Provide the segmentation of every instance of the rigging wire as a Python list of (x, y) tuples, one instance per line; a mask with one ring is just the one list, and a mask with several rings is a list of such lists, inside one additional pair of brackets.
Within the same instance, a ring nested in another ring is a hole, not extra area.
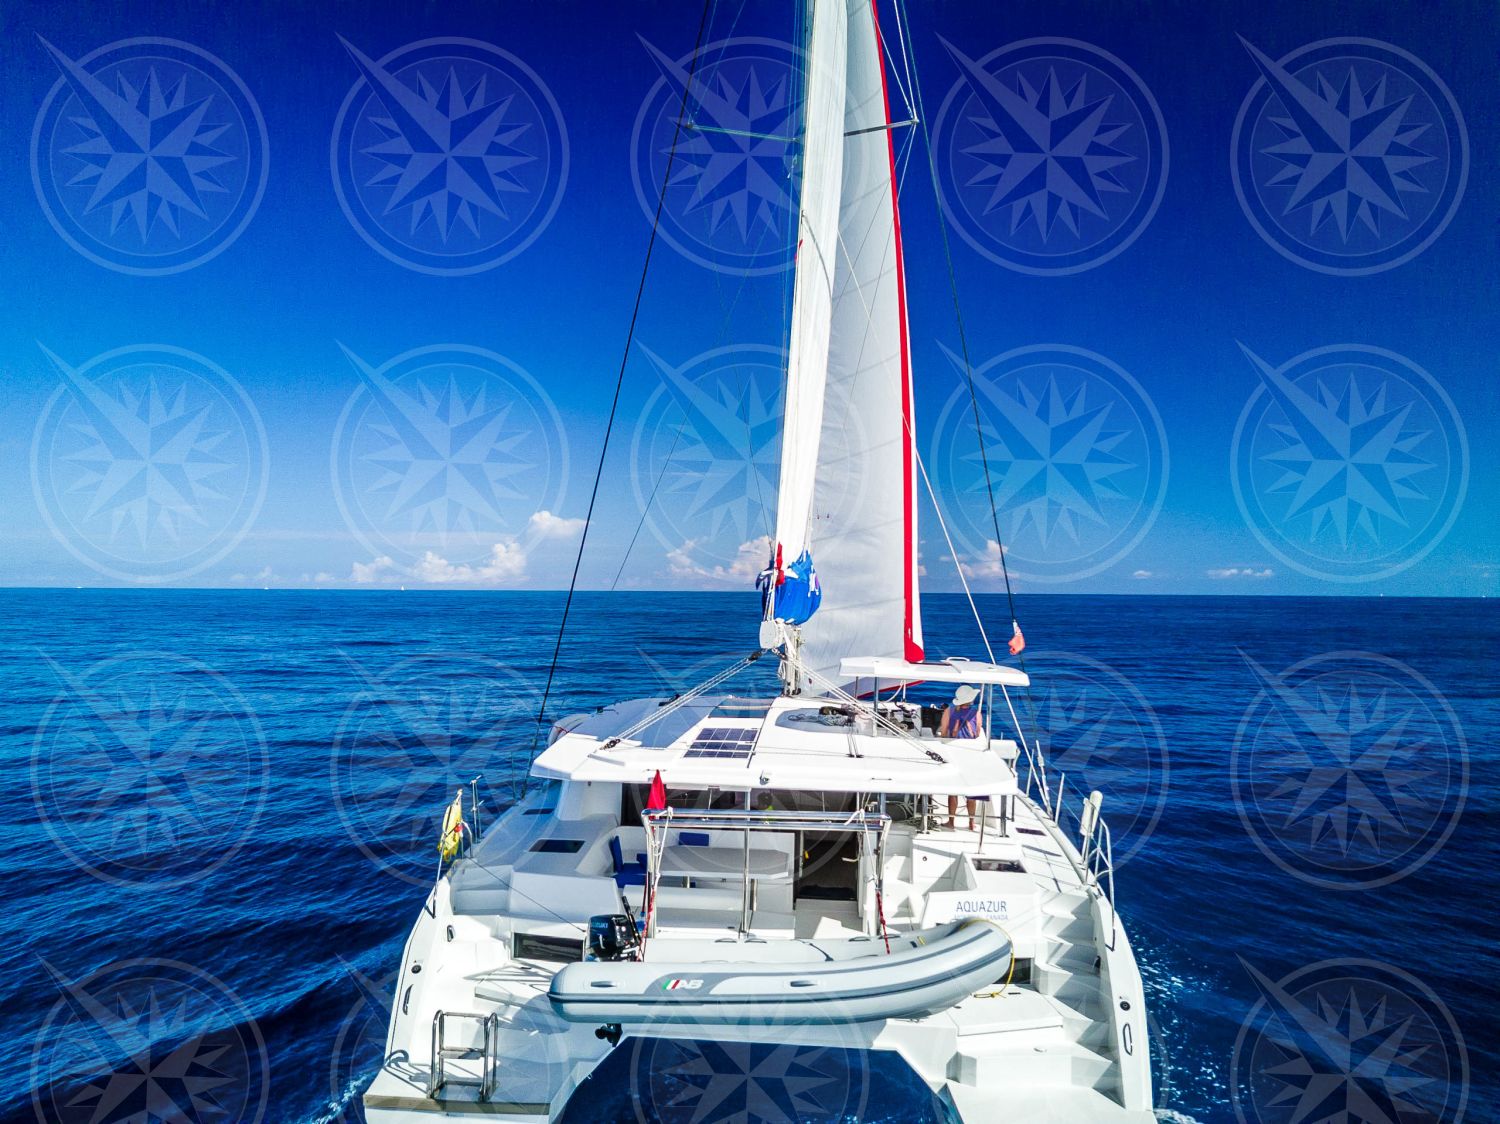
[[(665, 478), (670, 469), (688, 420), (684, 419), (683, 424), (678, 427), (611, 584), (611, 592), (616, 589)], [(768, 539), (773, 533), (768, 505), (761, 487), (760, 474), (755, 470), (753, 429), (748, 412), (751, 377), (747, 371), (740, 388), (742, 395), (742, 419), (746, 428), (747, 456), (750, 462), (747, 475), (755, 487), (760, 520)], [(733, 298), (726, 303), (723, 279), (719, 270), (713, 269), (713, 274), (723, 316), (719, 328), (715, 346), (723, 346), (728, 337), (734, 315), (747, 290), (752, 270), (742, 270)], [(746, 0), (742, 0), (726, 30), (718, 52), (712, 61), (714, 66), (722, 63), (745, 11)], [(750, 252), (752, 258), (760, 254), (773, 227), (771, 223), (764, 223)], [(783, 322), (782, 336), (786, 335), (787, 296), (785, 279), (792, 271), (783, 269), (783, 285), (780, 305)], [(712, 0), (714, 13), (718, 12), (718, 0)], [(794, 25), (793, 40), (799, 35)], [(801, 24), (799, 15), (793, 24)]]
[(602, 478), (642, 303), (671, 175), (699, 57), (714, 0), (705, 0), (692, 56), (664, 172), (616, 381), (584, 524), (543, 692), (537, 715), (529, 756), (534, 760), (543, 725), (568, 620)]

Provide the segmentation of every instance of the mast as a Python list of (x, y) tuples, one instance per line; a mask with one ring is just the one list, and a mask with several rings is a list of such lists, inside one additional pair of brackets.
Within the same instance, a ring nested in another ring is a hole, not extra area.
[[(919, 590), (915, 429), (904, 269), (897, 198), (895, 144), (877, 14), (872, 0), (819, 0), (814, 9), (841, 8), (845, 18), (837, 221), (825, 352), (816, 418), (799, 386), (794, 392), (790, 367), (777, 540), (780, 551), (768, 572), (780, 593), (767, 601), (767, 615), (782, 619), (762, 640), (783, 641), (795, 661), (832, 680), (844, 656), (878, 656), (919, 663), (924, 657)], [(813, 294), (806, 236), (797, 260), (796, 295), (804, 300)], [(805, 307), (794, 301), (793, 340), (806, 341)], [(825, 241), (816, 277), (820, 299), (829, 243)], [(805, 380), (808, 360), (793, 353), (794, 372)], [(827, 168), (810, 153), (805, 177)], [(810, 481), (802, 458), (816, 458)], [(819, 434), (811, 441), (805, 434), (815, 419)], [(800, 573), (802, 549), (810, 551)]]

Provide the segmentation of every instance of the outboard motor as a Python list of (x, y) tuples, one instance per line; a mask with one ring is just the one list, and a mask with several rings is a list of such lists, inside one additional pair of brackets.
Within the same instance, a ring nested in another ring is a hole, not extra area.
[(626, 914), (596, 915), (590, 918), (588, 942), (590, 959), (598, 961), (616, 961), (635, 958), (640, 945), (640, 941), (633, 920)]

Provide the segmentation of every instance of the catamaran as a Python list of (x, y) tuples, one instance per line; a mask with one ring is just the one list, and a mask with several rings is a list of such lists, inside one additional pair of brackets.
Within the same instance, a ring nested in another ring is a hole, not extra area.
[[(1149, 1122), (1154, 1120), (1145, 1004), (1140, 973), (1114, 902), (1112, 844), (1097, 791), (1070, 801), (1021, 723), (1013, 696), (1030, 685), (1025, 670), (994, 658), (930, 658), (923, 632), (917, 559), (920, 464), (916, 448), (894, 129), (886, 86), (886, 53), (873, 0), (807, 0), (798, 229), (775, 530), (760, 619), (744, 621), (747, 656), (674, 696), (630, 700), (554, 721), (522, 794), (495, 822), (483, 826), (476, 792), (459, 791), (443, 822), (438, 876), (401, 955), (384, 1058), (362, 1101), (371, 1124), (415, 1124), (444, 1116), (539, 1122), (557, 1119), (589, 1077), (643, 1042), (758, 1044), (835, 1051), (909, 1071), (962, 1121)], [(778, 693), (763, 698), (729, 692), (725, 684), (761, 659), (776, 662)], [(950, 708), (923, 705), (921, 693), (953, 692)], [(804, 1103), (768, 1119), (817, 1119)], [(716, 1119), (707, 1099), (682, 1119)], [(642, 1107), (641, 1119), (677, 1119)]]

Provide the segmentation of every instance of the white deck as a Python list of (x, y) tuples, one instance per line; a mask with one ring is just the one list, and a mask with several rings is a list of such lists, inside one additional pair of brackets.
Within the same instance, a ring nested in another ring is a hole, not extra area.
[[(722, 713), (734, 700), (717, 695), (686, 703), (627, 740), (615, 741), (618, 734), (661, 705), (661, 700), (642, 700), (607, 708), (575, 725), (537, 759), (532, 774), (538, 777), (627, 784), (649, 783), (658, 770), (670, 786), (731, 789), (768, 788), (836, 792), (884, 791), (923, 794), (1008, 795), (1017, 791), (1015, 776), (1004, 760), (1017, 752), (1014, 742), (999, 742), (993, 752), (984, 739), (940, 739), (921, 729), (898, 734), (881, 725), (839, 725), (819, 713), (831, 700), (816, 698), (776, 698), (763, 717)], [(704, 739), (704, 730), (753, 730), (754, 739), (742, 757), (706, 757), (692, 747)]]
[[(705, 727), (726, 724), (715, 699), (682, 709), (634, 741), (606, 747), (610, 736), (659, 702), (644, 700), (599, 712), (564, 735), (538, 760), (538, 776), (566, 778), (566, 784), (541, 788), (497, 822), (436, 886), (405, 950), (384, 1065), (364, 1098), (371, 1124), (406, 1124), (477, 1113), (508, 1120), (555, 1120), (579, 1085), (612, 1048), (588, 1027), (560, 1020), (546, 996), (551, 977), (564, 961), (518, 958), (526, 938), (551, 938), (580, 948), (589, 916), (620, 911), (608, 842), (616, 837), (627, 861), (646, 848), (643, 828), (620, 823), (620, 784), (644, 785), (660, 768), (675, 798), (696, 787), (878, 793), (959, 792), (1016, 793), (1016, 780), (1004, 747), (854, 732), (850, 727), (807, 727), (789, 716), (818, 710), (820, 700), (778, 699), (754, 725), (754, 742), (745, 760), (684, 758)], [(993, 916), (1007, 929), (1021, 974), (1007, 984), (1000, 964), (994, 985), (937, 1014), (921, 1019), (795, 1030), (796, 1042), (895, 1052), (967, 1121), (1001, 1119), (1142, 1124), (1152, 1120), (1144, 1000), (1128, 939), (1076, 849), (1026, 797), (1018, 795), (1004, 833), (992, 802), (983, 830), (947, 830), (919, 818), (893, 824), (886, 839), (883, 904), (885, 925), (896, 931), (927, 927), (964, 915)], [(851, 901), (810, 894), (808, 872), (791, 860), (801, 851), (772, 834), (755, 835), (757, 887), (750, 933), (765, 940), (854, 937), (878, 932), (871, 858), (821, 870), (856, 887)], [(683, 846), (676, 873), (701, 877), (659, 889), (658, 940), (734, 939), (739, 927), (742, 886), (711, 857), (727, 840), (715, 839), (701, 851)], [(786, 1041), (787, 1027), (624, 1027), (625, 1034), (694, 1039)], [(455, 1025), (449, 1085), (430, 1096), (433, 1018), (438, 1011), (474, 1013), (476, 1020)], [(479, 1074), (482, 1019), (490, 1019), (496, 1084), (487, 1101), (461, 1079)], [(642, 887), (625, 889), (639, 910)]]

